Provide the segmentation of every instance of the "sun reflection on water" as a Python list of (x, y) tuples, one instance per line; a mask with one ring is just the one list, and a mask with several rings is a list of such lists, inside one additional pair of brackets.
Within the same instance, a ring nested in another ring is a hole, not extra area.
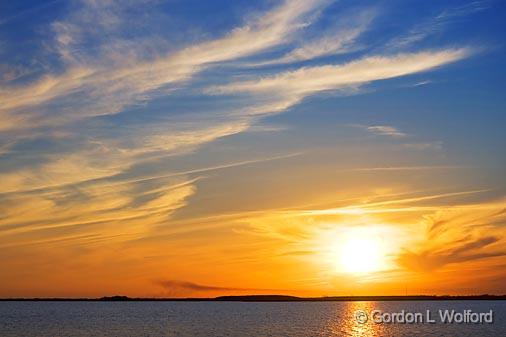
[(331, 321), (328, 328), (332, 335), (361, 337), (364, 336), (383, 336), (383, 326), (380, 324), (375, 324), (369, 320), (362, 322), (360, 322), (356, 315), (357, 311), (361, 311), (367, 313), (367, 316), (373, 310), (377, 309), (377, 303), (364, 301), (354, 301), (350, 302), (342, 302), (343, 306), (342, 314)]

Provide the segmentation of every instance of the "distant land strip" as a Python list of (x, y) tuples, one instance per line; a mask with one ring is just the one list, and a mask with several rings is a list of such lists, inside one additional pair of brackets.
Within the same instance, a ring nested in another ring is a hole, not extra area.
[(311, 302), (354, 301), (444, 301), (467, 300), (506, 300), (506, 295), (491, 295), (485, 294), (483, 295), (467, 295), (459, 296), (443, 295), (439, 296), (433, 295), (393, 296), (338, 296), (316, 297), (300, 297), (284, 295), (256, 295), (234, 296), (222, 296), (211, 298), (133, 298), (125, 296), (107, 296), (99, 298), (1, 298), (0, 301), (99, 301), (110, 302), (133, 301), (186, 301), (191, 302), (202, 301), (217, 302), (215, 301), (232, 302)]

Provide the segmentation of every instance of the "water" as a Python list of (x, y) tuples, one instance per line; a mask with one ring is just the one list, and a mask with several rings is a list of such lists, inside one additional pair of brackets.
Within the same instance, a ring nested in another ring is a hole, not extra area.
[[(431, 301), (409, 302), (263, 302), (259, 303), (227, 302), (51, 302), (0, 302), (0, 337), (19, 336), (41, 337), (104, 336), (201, 336), (205, 337), (216, 336), (407, 336), (506, 336), (506, 301)], [(451, 324), (435, 323), (401, 324), (377, 324), (370, 320), (363, 325), (356, 321), (355, 312), (360, 309), (369, 314), (374, 310), (380, 310), (384, 313), (401, 312), (422, 312), (424, 316), (428, 309), (434, 318), (439, 318), (438, 313), (440, 309), (453, 309), (459, 312), (470, 310), (477, 312), (494, 311), (494, 324)]]

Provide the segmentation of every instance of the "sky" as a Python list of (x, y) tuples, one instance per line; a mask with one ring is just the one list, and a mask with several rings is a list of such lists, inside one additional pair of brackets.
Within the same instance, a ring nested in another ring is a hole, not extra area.
[(304, 0), (216, 1), (190, 0), (58, 0), (48, 1), (22, 0), (0, 3), (0, 297), (93, 297), (118, 294), (141, 297), (202, 297), (245, 294), (337, 295), (506, 294), (506, 261), (506, 133), (505, 58), (506, 3), (499, 1)]

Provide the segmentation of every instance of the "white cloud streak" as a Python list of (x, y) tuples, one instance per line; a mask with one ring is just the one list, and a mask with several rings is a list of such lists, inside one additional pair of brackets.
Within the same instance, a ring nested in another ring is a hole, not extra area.
[(370, 82), (398, 77), (428, 71), (443, 65), (460, 60), (470, 55), (471, 51), (465, 48), (436, 51), (430, 51), (414, 53), (406, 53), (389, 56), (373, 56), (339, 65), (330, 65), (311, 67), (304, 67), (294, 71), (284, 72), (277, 75), (247, 81), (235, 82), (225, 85), (208, 88), (208, 94), (226, 94), (245, 93), (254, 94), (256, 101), (260, 103), (248, 110), (247, 113), (256, 114), (283, 110), (297, 103), (305, 97), (316, 93), (334, 90), (349, 90)]
[[(29, 166), (1, 172), (4, 217), (0, 224), (13, 228), (13, 232), (54, 231), (56, 238), (60, 230), (66, 235), (73, 235), (76, 227), (85, 235), (89, 231), (87, 226), (98, 224), (101, 231), (94, 227), (92, 235), (111, 234), (121, 225), (130, 227), (124, 232), (137, 237), (154, 225), (163, 224), (174, 211), (186, 205), (187, 199), (196, 192), (195, 181), (184, 176), (240, 165), (253, 164), (254, 160), (181, 172), (142, 171), (129, 175), (129, 170), (136, 165), (154, 165), (148, 160), (187, 152), (222, 137), (246, 131), (257, 119), (258, 115), (286, 110), (310, 95), (327, 91), (346, 91), (370, 82), (427, 71), (469, 56), (469, 49), (452, 49), (382, 56), (370, 56), (344, 64), (306, 67), (269, 76), (212, 87), (209, 91), (214, 94), (245, 94), (249, 97), (240, 106), (215, 115), (203, 113), (196, 118), (185, 111), (166, 120), (146, 122), (126, 130), (102, 130), (95, 134), (90, 126), (93, 117), (120, 113), (135, 103), (146, 102), (188, 82), (197, 74), (215, 64), (252, 56), (293, 41), (296, 32), (305, 27), (316, 12), (329, 1), (323, 0), (288, 0), (219, 38), (193, 44), (171, 52), (160, 52), (146, 55), (141, 50), (150, 40), (139, 43), (128, 55), (122, 55), (126, 42), (113, 34), (111, 39), (96, 38), (96, 52), (83, 51), (83, 36), (89, 36), (88, 28), (100, 32), (114, 31), (120, 25), (128, 24), (116, 8), (121, 2), (111, 1), (104, 3), (90, 0), (81, 2), (83, 7), (65, 20), (54, 23), (54, 48), (64, 65), (63, 71), (48, 73), (33, 82), (0, 86), (0, 131), (13, 135), (5, 145), (0, 145), (0, 155), (8, 155), (18, 139), (26, 139), (33, 130), (56, 130), (62, 134), (61, 142), (74, 137), (78, 139), (69, 152), (45, 155), (43, 162), (33, 162)], [(328, 34), (295, 48), (278, 62), (293, 62), (348, 51), (370, 23), (364, 18), (333, 37)], [(392, 136), (401, 133), (385, 126), (372, 126), (370, 131)], [(150, 186), (150, 179), (161, 179), (159, 186)], [(98, 28), (88, 26), (91, 18), (96, 19)], [(149, 220), (143, 225), (138, 225), (141, 218)], [(22, 239), (28, 243), (34, 236)], [(49, 138), (53, 135), (49, 132), (43, 136)], [(108, 183), (117, 179), (118, 184)]]
[(382, 125), (378, 125), (374, 126), (367, 126), (366, 129), (371, 132), (378, 135), (388, 136), (395, 137), (406, 137), (407, 135), (406, 133), (402, 132), (396, 128), (392, 126)]
[(467, 4), (442, 11), (440, 14), (412, 27), (407, 33), (391, 40), (386, 45), (386, 49), (402, 49), (407, 48), (431, 36), (439, 33), (443, 31), (447, 25), (457, 18), (461, 18), (486, 9), (489, 8), (488, 1), (473, 1)]
[[(234, 29), (224, 37), (190, 46), (165, 56), (146, 61), (139, 60), (119, 67), (109, 64), (80, 64), (78, 60), (66, 46), (72, 46), (72, 42), (79, 33), (73, 24), (62, 22), (57, 24), (60, 53), (67, 59), (73, 60), (71, 68), (58, 75), (48, 75), (26, 86), (0, 88), (0, 113), (4, 120), (0, 128), (19, 128), (61, 122), (94, 116), (118, 113), (126, 106), (140, 100), (145, 100), (147, 95), (165, 86), (187, 80), (206, 66), (213, 63), (232, 60), (250, 55), (287, 42), (295, 31), (302, 27), (308, 15), (327, 1), (308, 1), (296, 0), (288, 1), (239, 28)], [(34, 110), (33, 108), (71, 95), (78, 99), (80, 108), (67, 109), (63, 108), (56, 114), (40, 114), (40, 109)]]
[(259, 66), (290, 63), (309, 60), (324, 56), (343, 54), (354, 51), (361, 48), (355, 43), (359, 36), (367, 30), (376, 14), (373, 10), (366, 10), (350, 19), (346, 20), (350, 22), (345, 25), (341, 25), (323, 33), (322, 36), (304, 43), (297, 47), (280, 58), (255, 64)]

